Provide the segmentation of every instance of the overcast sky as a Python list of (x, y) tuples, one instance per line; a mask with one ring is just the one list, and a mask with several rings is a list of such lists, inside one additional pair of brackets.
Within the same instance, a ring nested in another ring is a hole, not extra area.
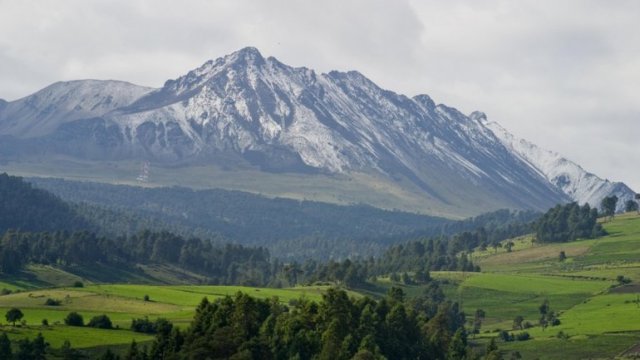
[(246, 46), (255, 46), (266, 56), (273, 56), (290, 65), (308, 67), (323, 72), (334, 70), (358, 70), (385, 88), (411, 96), (422, 93), (429, 94), (436, 102), (455, 107), (466, 114), (479, 109), (518, 136), (560, 153), (602, 177), (625, 182), (639, 192), (640, 187), (640, 1), (630, 0), (521, 1), (501, 0), (420, 1), (400, 0), (247, 1), (85, 0), (54, 1), (0, 0), (0, 98), (12, 100), (28, 95), (55, 81), (89, 78), (126, 80), (137, 84), (158, 87), (168, 79), (177, 77), (211, 59), (219, 57)]

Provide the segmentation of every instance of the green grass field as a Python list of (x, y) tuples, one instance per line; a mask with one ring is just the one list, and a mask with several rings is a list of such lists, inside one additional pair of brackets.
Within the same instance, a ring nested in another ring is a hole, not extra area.
[[(471, 314), (477, 309), (483, 309), (487, 314), (480, 338), (495, 336), (497, 329), (511, 330), (514, 317), (520, 315), (536, 326), (539, 318), (538, 306), (546, 299), (554, 311), (560, 314), (561, 325), (544, 328), (537, 326), (526, 330), (534, 338), (530, 341), (498, 343), (508, 357), (511, 351), (519, 351), (523, 358), (556, 359), (611, 358), (623, 353), (626, 349), (640, 342), (640, 307), (638, 301), (640, 292), (640, 259), (640, 217), (636, 214), (617, 215), (614, 220), (602, 224), (609, 234), (599, 239), (582, 240), (558, 244), (534, 244), (529, 236), (514, 240), (516, 244), (511, 252), (499, 248), (497, 252), (492, 249), (474, 254), (474, 259), (482, 268), (483, 273), (475, 274), (450, 272), (432, 273), (434, 277), (448, 280), (452, 284), (446, 287), (447, 295), (461, 302), (466, 312)], [(633, 280), (630, 286), (618, 288), (615, 280), (620, 275)], [(561, 250), (566, 252), (568, 259), (562, 262), (557, 258)], [(569, 335), (569, 339), (560, 339), (555, 336), (561, 331)]]
[[(247, 293), (258, 298), (277, 298), (284, 303), (303, 297), (318, 302), (328, 286), (301, 287), (282, 289), (259, 288), (236, 286), (189, 286), (125, 285), (111, 284), (109, 285), (90, 285), (83, 288), (60, 288), (33, 290), (25, 290), (0, 297), (0, 314), (4, 314), (12, 307), (19, 307), (24, 314), (25, 324), (14, 327), (5, 322), (0, 331), (7, 331), (11, 338), (34, 337), (41, 331), (48, 342), (54, 347), (58, 347), (66, 340), (72, 341), (72, 345), (77, 348), (88, 348), (106, 345), (129, 344), (133, 338), (140, 342), (149, 341), (152, 337), (128, 331), (132, 319), (146, 317), (153, 319), (160, 317), (167, 318), (178, 326), (187, 326), (192, 319), (197, 305), (206, 297), (211, 300), (240, 292)], [(76, 311), (83, 316), (86, 324), (93, 316), (106, 314), (119, 329), (109, 330), (94, 329), (85, 327), (79, 328), (64, 325), (64, 319), (70, 311)], [(50, 298), (61, 301), (59, 306), (46, 306), (45, 301)], [(41, 326), (43, 318), (48, 321), (49, 326)], [(361, 296), (352, 291), (351, 296)], [(145, 295), (149, 297), (149, 301), (144, 301)]]
[[(527, 330), (534, 339), (520, 342), (498, 342), (507, 359), (516, 350), (526, 359), (560, 359), (613, 358), (640, 342), (640, 216), (626, 213), (603, 225), (610, 235), (598, 239), (574, 241), (570, 243), (545, 245), (533, 244), (528, 236), (518, 239), (512, 252), (490, 250), (474, 254), (474, 261), (481, 265), (483, 273), (431, 272), (434, 278), (448, 281), (443, 290), (449, 298), (460, 303), (467, 314), (473, 314), (477, 308), (486, 312), (481, 333), (471, 341), (481, 347), (500, 330), (511, 330), (514, 317), (520, 315), (535, 326)], [(0, 330), (8, 332), (11, 338), (32, 337), (41, 331), (53, 347), (59, 347), (65, 339), (70, 340), (74, 347), (89, 349), (127, 344), (134, 338), (140, 342), (150, 341), (151, 337), (128, 331), (132, 319), (147, 316), (151, 319), (163, 317), (182, 327), (188, 326), (196, 307), (204, 297), (212, 299), (243, 292), (259, 298), (277, 298), (284, 303), (303, 297), (318, 301), (328, 286), (319, 286), (273, 289), (233, 286), (160, 285), (144, 284), (93, 284), (89, 282), (82, 288), (61, 287), (37, 289), (51, 283), (71, 284), (78, 276), (52, 267), (31, 267), (28, 273), (8, 279), (0, 279), (0, 288), (21, 291), (0, 297), (0, 313), (4, 314), (11, 307), (20, 307), (25, 315), (26, 326), (13, 327), (5, 323)], [(119, 329), (105, 330), (64, 326), (64, 318), (71, 310), (83, 314), (86, 323), (92, 316), (107, 314)], [(543, 329), (537, 325), (539, 316), (538, 307), (545, 299), (559, 316), (561, 324)], [(381, 296), (393, 283), (382, 277), (375, 285), (363, 292), (372, 296)], [(418, 286), (402, 286), (408, 296), (420, 295), (422, 288)], [(628, 286), (618, 287), (615, 279), (619, 274), (632, 280)], [(60, 306), (45, 306), (47, 298), (60, 300)], [(558, 258), (559, 251), (564, 251), (570, 257), (561, 263)], [(555, 337), (560, 331), (569, 336), (565, 340)], [(51, 326), (41, 327), (42, 319), (47, 319)], [(362, 296), (352, 291), (351, 296)], [(171, 269), (159, 269), (161, 273)]]

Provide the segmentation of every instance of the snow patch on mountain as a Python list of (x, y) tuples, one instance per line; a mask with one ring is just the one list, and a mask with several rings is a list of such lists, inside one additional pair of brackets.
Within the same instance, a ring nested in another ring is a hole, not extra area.
[(475, 112), (469, 116), (483, 122), (503, 143), (509, 149), (523, 161), (575, 201), (581, 204), (587, 203), (593, 207), (599, 208), (602, 199), (607, 196), (616, 195), (618, 199), (617, 211), (622, 211), (626, 201), (633, 199), (636, 193), (623, 183), (610, 181), (599, 177), (585, 170), (577, 164), (565, 158), (556, 152), (543, 149), (532, 143), (516, 137), (496, 122), (487, 120), (486, 114)]
[(100, 116), (115, 109), (128, 105), (153, 89), (132, 84), (127, 82), (117, 81), (89, 80), (75, 80), (77, 81), (59, 82), (55, 83), (33, 94), (18, 100), (7, 103), (0, 113), (0, 134), (17, 136), (23, 138), (31, 138), (45, 135), (50, 133), (65, 123), (80, 119)]

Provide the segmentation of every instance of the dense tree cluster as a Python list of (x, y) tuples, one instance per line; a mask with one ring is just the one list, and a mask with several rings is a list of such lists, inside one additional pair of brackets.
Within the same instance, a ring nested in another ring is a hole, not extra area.
[(479, 267), (473, 264), (466, 254), (486, 240), (486, 234), (483, 230), (478, 232), (465, 232), (459, 235), (448, 238), (444, 238), (417, 240), (389, 248), (379, 260), (377, 272), (381, 274), (396, 272), (411, 271), (417, 271), (423, 269), (435, 271), (445, 270), (450, 271), (480, 271)]
[(9, 176), (5, 174), (0, 174), (0, 234), (9, 229), (21, 229), (27, 231), (47, 231), (81, 229), (85, 229), (89, 227), (88, 223), (72, 209), (72, 207), (47, 191), (36, 189), (18, 177)]
[(610, 218), (613, 218), (615, 214), (617, 206), (618, 198), (616, 195), (611, 195), (613, 196), (608, 196), (603, 198), (601, 201), (601, 206), (602, 214)]
[(415, 240), (403, 244), (390, 247), (382, 256), (375, 258), (335, 261), (320, 262), (309, 260), (301, 264), (296, 262), (276, 267), (280, 276), (276, 279), (274, 284), (291, 285), (302, 283), (312, 283), (318, 281), (327, 281), (341, 284), (350, 288), (363, 288), (367, 286), (366, 282), (373, 277), (391, 275), (392, 281), (409, 285), (414, 284), (424, 284), (430, 280), (429, 271), (480, 271), (479, 267), (470, 260), (468, 253), (478, 246), (487, 242), (487, 233), (482, 229), (475, 232), (465, 232), (457, 236)]
[[(302, 201), (279, 198), (273, 199), (245, 192), (216, 189), (206, 190), (194, 190), (180, 187), (148, 188), (48, 179), (30, 179), (34, 184), (58, 195), (67, 201), (80, 204), (77, 211), (110, 235), (119, 234), (126, 230), (133, 234), (147, 228), (170, 231), (188, 237), (214, 236), (245, 245), (258, 246), (267, 246), (282, 258), (299, 258), (308, 256), (308, 249), (315, 248), (314, 257), (319, 258), (374, 255), (382, 251), (386, 245), (415, 233), (437, 228), (452, 221), (442, 218), (397, 211), (387, 211), (364, 205), (343, 206), (311, 201)], [(317, 241), (327, 242), (327, 246), (315, 246)], [(339, 242), (342, 246), (330, 246)]]
[(131, 330), (137, 332), (151, 334), (156, 334), (164, 331), (168, 327), (172, 326), (169, 321), (163, 318), (158, 318), (154, 321), (150, 321), (147, 317), (144, 318), (132, 319)]
[(89, 220), (99, 234), (104, 235), (136, 234), (145, 229), (164, 230), (189, 238), (194, 237), (214, 239), (221, 244), (225, 240), (246, 245), (266, 247), (279, 258), (290, 261), (311, 258), (322, 260), (334, 258), (379, 256), (388, 246), (400, 243), (407, 239), (451, 235), (484, 227), (490, 243), (531, 232), (531, 224), (540, 214), (530, 211), (519, 211), (501, 210), (460, 221), (455, 221), (397, 211), (386, 211), (363, 205), (341, 206), (317, 202), (286, 199), (271, 199), (243, 192), (219, 190), (202, 190), (198, 191), (182, 188), (145, 188), (49, 179), (30, 179), (34, 184), (50, 191), (75, 204), (75, 210)]
[(625, 212), (629, 212), (638, 211), (639, 209), (639, 205), (637, 201), (630, 199), (625, 202)]
[(7, 360), (45, 360), (49, 348), (49, 344), (45, 340), (40, 332), (33, 340), (26, 338), (17, 341), (17, 347), (13, 348), (9, 339), (5, 332), (0, 333), (0, 359)]
[(401, 289), (393, 288), (385, 299), (375, 301), (366, 297), (357, 299), (349, 298), (344, 291), (331, 289), (324, 294), (321, 302), (317, 303), (302, 299), (293, 307), (282, 305), (277, 299), (261, 300), (242, 293), (210, 302), (204, 299), (198, 307), (192, 325), (184, 332), (174, 327), (168, 326), (158, 333), (147, 354), (140, 356), (141, 350), (134, 344), (135, 350), (130, 349), (129, 353), (135, 352), (139, 358), (166, 359), (328, 359), (427, 359), (464, 358), (469, 351), (464, 327), (465, 317), (456, 304), (441, 299), (437, 284), (423, 295), (407, 302)]
[(547, 242), (565, 242), (575, 240), (579, 238), (592, 238), (604, 235), (605, 231), (597, 221), (598, 215), (597, 209), (593, 209), (587, 204), (580, 206), (574, 202), (566, 205), (558, 205), (547, 212), (535, 223), (535, 229), (536, 241), (544, 243)]
[(0, 269), (4, 273), (16, 273), (27, 263), (92, 266), (99, 263), (130, 267), (140, 264), (151, 263), (174, 264), (178, 266), (207, 274), (213, 283), (263, 285), (269, 282), (272, 271), (269, 252), (262, 248), (252, 248), (236, 245), (213, 246), (210, 242), (198, 239), (186, 239), (166, 232), (156, 233), (146, 231), (133, 236), (115, 238), (99, 237), (93, 233), (85, 231), (72, 233), (64, 232), (23, 233), (8, 231), (0, 240)]
[(440, 234), (443, 235), (455, 235), (460, 233), (478, 231), (482, 228), (486, 234), (486, 241), (489, 243), (495, 243), (507, 239), (531, 233), (536, 220), (543, 214), (530, 210), (513, 211), (506, 209), (502, 209), (476, 216), (471, 218), (449, 223), (442, 225), (440, 233), (424, 234), (427, 237)]

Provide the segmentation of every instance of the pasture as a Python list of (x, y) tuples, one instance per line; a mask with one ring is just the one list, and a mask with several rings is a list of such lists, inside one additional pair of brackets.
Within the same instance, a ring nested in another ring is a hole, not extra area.
[[(95, 346), (129, 344), (133, 338), (138, 342), (150, 341), (153, 337), (143, 334), (135, 333), (129, 330), (132, 319), (147, 317), (152, 320), (161, 317), (172, 321), (176, 326), (187, 327), (193, 316), (197, 305), (206, 297), (210, 300), (226, 296), (231, 296), (240, 291), (258, 298), (277, 298), (282, 304), (303, 297), (318, 302), (328, 286), (301, 287), (282, 289), (274, 289), (233, 286), (169, 286), (104, 284), (106, 285), (92, 285), (82, 288), (59, 288), (21, 291), (0, 297), (0, 312), (3, 324), (0, 330), (8, 333), (11, 338), (34, 337), (41, 331), (48, 342), (56, 349), (66, 340), (72, 341), (72, 345), (77, 348), (90, 348)], [(64, 319), (72, 310), (82, 314), (85, 324), (94, 316), (105, 314), (111, 319), (115, 329), (111, 330), (96, 329), (87, 327), (74, 327), (64, 325)], [(20, 308), (24, 316), (18, 326), (14, 327), (4, 321), (4, 314), (12, 307)], [(59, 305), (52, 306), (44, 304), (48, 299), (59, 300)], [(48, 321), (48, 326), (41, 325), (44, 318)], [(351, 295), (359, 296), (352, 291)]]
[[(503, 248), (487, 250), (474, 255), (474, 260), (481, 266), (483, 273), (477, 274), (447, 272), (431, 274), (436, 278), (450, 280), (445, 292), (448, 296), (461, 302), (466, 313), (473, 314), (477, 308), (485, 310), (486, 316), (479, 338), (488, 338), (497, 335), (496, 330), (512, 330), (514, 316), (521, 315), (534, 326), (526, 330), (534, 339), (526, 341), (504, 342), (497, 343), (507, 357), (511, 351), (518, 351), (524, 358), (557, 359), (612, 358), (640, 342), (640, 274), (640, 218), (637, 214), (627, 213), (602, 224), (609, 235), (597, 239), (551, 244), (536, 244), (528, 237), (513, 240), (516, 244), (510, 253)], [(538, 325), (539, 307), (545, 299), (560, 318), (560, 325), (543, 328)], [(621, 288), (616, 280), (620, 275), (632, 281), (630, 285)], [(560, 262), (559, 251), (564, 251), (568, 258)], [(564, 337), (558, 337), (561, 330)]]

